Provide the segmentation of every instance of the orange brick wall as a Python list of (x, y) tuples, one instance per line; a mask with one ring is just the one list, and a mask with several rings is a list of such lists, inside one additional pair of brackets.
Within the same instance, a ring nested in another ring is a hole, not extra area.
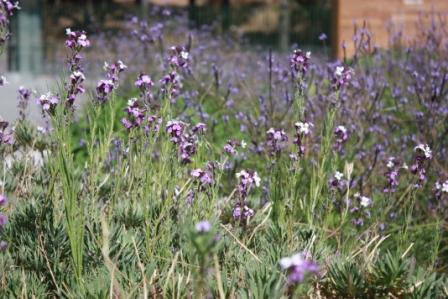
[[(448, 19), (448, 0), (335, 0), (334, 16), (333, 41), (335, 57), (341, 58), (343, 54), (341, 46), (345, 40), (347, 48), (347, 56), (352, 56), (354, 51), (353, 36), (355, 23), (360, 28), (366, 20), (369, 31), (373, 33), (373, 44), (382, 47), (387, 47), (390, 43), (390, 31), (402, 30), (403, 34), (403, 42), (411, 42), (415, 41), (417, 29), (417, 24), (422, 13), (428, 13), (433, 12), (440, 13), (442, 17)], [(425, 21), (428, 22), (428, 16)]]

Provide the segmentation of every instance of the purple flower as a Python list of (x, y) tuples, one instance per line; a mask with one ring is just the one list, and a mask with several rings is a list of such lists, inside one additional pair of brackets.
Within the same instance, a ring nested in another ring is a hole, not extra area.
[(311, 130), (313, 126), (313, 124), (308, 122), (296, 122), (295, 125), (296, 131), (295, 138), (293, 143), (297, 145), (298, 149), (298, 156), (300, 157), (304, 156), (306, 150), (304, 142), (305, 137), (311, 134)]
[(299, 75), (301, 77), (305, 76), (308, 70), (309, 66), (309, 61), (311, 56), (311, 52), (307, 52), (305, 53), (301, 50), (296, 48), (290, 58), (290, 66), (292, 70), (295, 75)]
[(49, 91), (48, 93), (40, 96), (38, 100), (38, 102), (41, 106), (43, 111), (47, 113), (53, 113), (55, 109), (59, 102), (59, 98), (51, 93)]
[(333, 177), (331, 179), (330, 177), (329, 184), (330, 188), (336, 190), (344, 190), (342, 189), (346, 186), (346, 182), (343, 178), (343, 174), (337, 171), (336, 171)]
[(13, 16), (14, 12), (21, 9), (19, 6), (19, 2), (17, 1), (14, 2), (9, 0), (1, 0), (0, 2), (0, 6), (2, 6), (4, 11), (10, 16)]
[(178, 46), (174, 46), (170, 48), (170, 58), (169, 62), (171, 66), (178, 68), (186, 68), (188, 67), (190, 54), (189, 53), (185, 48), (186, 47)]
[[(77, 95), (85, 92), (85, 90), (82, 84), (85, 81), (85, 77), (83, 73), (79, 70), (75, 70), (70, 76), (70, 82), (67, 87), (67, 101), (70, 107), (71, 106), (72, 106), (74, 102)], [(77, 66), (76, 69), (78, 68)]]
[(244, 220), (248, 219), (254, 215), (255, 214), (253, 210), (246, 205), (244, 204), (236, 203), (235, 207), (234, 207), (232, 215), (233, 215), (234, 219), (239, 220)]
[(194, 178), (198, 180), (202, 186), (212, 185), (214, 183), (213, 176), (211, 172), (200, 169), (195, 169), (191, 171), (190, 175)]
[(67, 39), (65, 42), (65, 44), (68, 48), (79, 51), (81, 48), (85, 48), (90, 46), (90, 42), (87, 38), (86, 33), (83, 31), (73, 31), (72, 32), (70, 28), (67, 28), (66, 31)]
[(166, 131), (169, 135), (171, 140), (174, 144), (179, 144), (182, 140), (182, 136), (184, 132), (185, 127), (185, 123), (175, 120), (171, 120), (173, 121), (168, 121), (166, 127)]
[(345, 126), (339, 125), (334, 130), (334, 134), (336, 138), (335, 144), (334, 145), (334, 149), (338, 152), (340, 153), (343, 152), (343, 146), (346, 142), (348, 139), (348, 132)]
[(109, 79), (104, 79), (99, 81), (96, 88), (97, 96), (97, 100), (101, 103), (102, 103), (106, 102), (109, 94), (111, 94), (115, 86), (113, 81)]
[(14, 142), (14, 130), (7, 130), (8, 128), (9, 123), (5, 121), (0, 120), (0, 145), (3, 144), (7, 144), (12, 145)]
[(135, 82), (135, 86), (140, 87), (138, 88), (150, 89), (154, 84), (150, 77), (148, 75), (140, 74)]
[(211, 229), (211, 225), (209, 221), (205, 220), (203, 221), (201, 221), (196, 224), (195, 227), (196, 232), (201, 234), (208, 233)]
[(279, 154), (286, 145), (288, 138), (286, 134), (283, 130), (277, 130), (273, 128), (271, 128), (267, 131), (266, 136), (266, 143), (268, 147), (268, 151), (270, 155), (272, 155)]
[(385, 176), (387, 180), (387, 186), (388, 187), (384, 188), (383, 192), (388, 193), (393, 193), (397, 190), (396, 189), (399, 184), (399, 177), (400, 163), (396, 158), (392, 157), (391, 156), (388, 160), (387, 165), (387, 170), (385, 174)]
[(183, 138), (179, 146), (180, 150), (180, 154), (182, 163), (186, 164), (192, 162), (191, 158), (196, 152), (196, 140), (193, 139), (188, 136), (185, 138)]
[(8, 200), (6, 196), (4, 195), (0, 195), (0, 206), (5, 206), (8, 202)]
[(180, 80), (178, 75), (174, 70), (163, 77), (160, 81), (162, 85), (162, 89), (161, 90), (164, 95), (172, 102), (175, 102), (177, 96), (178, 96), (181, 86)]
[(228, 142), (224, 145), (224, 148), (223, 148), (225, 152), (231, 155), (236, 155), (237, 153), (236, 149), (235, 148), (232, 143)]
[(26, 113), (28, 106), (29, 101), (31, 97), (31, 90), (27, 89), (22, 86), (20, 86), (18, 90), (19, 95), (18, 100), (18, 107), (20, 118), (24, 121), (26, 117)]
[(146, 109), (140, 107), (140, 106), (137, 99), (133, 98), (128, 101), (127, 107), (123, 110), (128, 114), (128, 118), (123, 118), (121, 122), (125, 127), (126, 129), (130, 129), (134, 127), (140, 127), (143, 123), (145, 119)]
[(261, 180), (256, 171), (248, 170), (243, 170), (236, 174), (236, 176), (239, 180), (238, 190), (242, 199), (244, 200), (247, 196), (251, 188), (258, 187), (260, 186), (260, 182)]
[(106, 72), (106, 78), (110, 80), (116, 85), (116, 84), (118, 81), (118, 77), (120, 73), (124, 72), (127, 68), (127, 66), (120, 60), (119, 60), (112, 64), (108, 64), (107, 62), (104, 63), (104, 67), (103, 67)]
[(149, 102), (152, 98), (151, 90), (154, 84), (154, 83), (149, 76), (144, 74), (140, 74), (135, 82), (135, 86), (137, 86), (140, 90), (140, 97), (144, 100)]
[(335, 90), (339, 90), (344, 87), (348, 85), (352, 79), (354, 73), (352, 69), (347, 67), (341, 66), (337, 66), (333, 74), (332, 85)]
[(319, 273), (320, 268), (316, 262), (306, 259), (304, 253), (297, 253), (290, 257), (285, 257), (281, 259), (279, 263), (282, 269), (287, 271), (288, 275), (288, 284), (295, 284), (303, 282), (307, 274), (311, 274), (315, 275)]
[(328, 39), (327, 35), (325, 33), (321, 33), (319, 36), (319, 39), (320, 41), (324, 41)]
[(205, 132), (207, 128), (206, 124), (199, 122), (201, 123), (196, 124), (192, 129), (192, 132), (198, 134), (198, 133), (201, 134), (205, 133)]
[(414, 162), (411, 166), (410, 171), (411, 169), (411, 173), (416, 174), (418, 177), (418, 186), (421, 186), (426, 179), (426, 175), (425, 162), (431, 160), (432, 158), (432, 152), (428, 145), (426, 144), (418, 144), (414, 149), (414, 150), (416, 154)]
[(8, 247), (8, 242), (4, 241), (0, 241), (0, 251), (6, 251)]
[(8, 217), (6, 215), (2, 214), (0, 214), (0, 229), (8, 223)]

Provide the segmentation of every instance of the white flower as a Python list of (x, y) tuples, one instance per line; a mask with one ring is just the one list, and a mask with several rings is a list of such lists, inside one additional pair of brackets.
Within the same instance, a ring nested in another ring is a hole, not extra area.
[(124, 70), (128, 67), (120, 60), (118, 60), (117, 63), (120, 70)]
[(308, 122), (296, 122), (295, 125), (296, 129), (300, 132), (298, 133), (304, 133), (302, 134), (307, 135), (311, 133), (311, 129), (313, 126), (313, 124)]
[(133, 106), (133, 105), (137, 100), (137, 98), (132, 98), (128, 100), (127, 105), (129, 106)]
[(442, 183), (441, 183), (437, 181), (435, 184), (435, 189), (438, 190), (439, 190), (443, 193), (448, 193), (448, 180), (444, 182)]
[(281, 259), (280, 260), (279, 262), (282, 269), (286, 270), (293, 266), (300, 266), (304, 261), (303, 255), (301, 253), (297, 253), (290, 257), (285, 257)]
[(254, 176), (253, 176), (255, 183), (255, 184), (258, 188), (260, 185), (261, 178), (258, 176), (257, 172), (254, 172)]
[(413, 149), (416, 151), (420, 150), (420, 151), (424, 154), (425, 158), (430, 159), (432, 158), (432, 152), (430, 148), (427, 144), (419, 144)]
[(244, 177), (248, 176), (248, 173), (244, 170), (241, 171), (237, 173), (236, 174), (236, 178)]
[(307, 52), (306, 53), (306, 58), (308, 58), (308, 60), (311, 56), (311, 52), (309, 51)]
[(2, 86), (8, 84), (9, 84), (9, 83), (6, 78), (6, 77), (2, 75), (1, 77), (0, 75), (0, 86)]
[(337, 171), (336, 171), (334, 175), (334, 176), (338, 181), (342, 179), (343, 178), (343, 174), (341, 172)]
[(181, 51), (180, 55), (181, 55), (182, 58), (186, 60), (187, 59), (189, 58), (189, 53), (186, 51)]
[(84, 74), (80, 71), (75, 71), (71, 74), (70, 78), (73, 80), (81, 79), (82, 82), (83, 80), (84, 82), (85, 78)]
[(246, 140), (241, 140), (241, 146), (244, 150), (246, 148), (247, 144), (245, 141)]
[(372, 200), (369, 198), (365, 196), (361, 196), (360, 199), (360, 205), (364, 207), (368, 207), (372, 204)]
[(394, 164), (395, 157), (394, 159), (394, 157), (390, 157), (388, 160), (387, 164), (387, 168), (393, 168)]
[(338, 77), (342, 76), (342, 74), (345, 68), (343, 66), (340, 66), (336, 67), (336, 69), (334, 73), (335, 76)]

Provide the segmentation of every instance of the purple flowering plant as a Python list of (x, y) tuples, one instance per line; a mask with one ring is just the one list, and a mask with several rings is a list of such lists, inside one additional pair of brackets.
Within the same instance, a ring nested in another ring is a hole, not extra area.
[[(10, 271), (0, 278), (0, 297), (10, 297), (25, 285), (41, 297), (100, 297), (99, 290), (118, 297), (131, 292), (146, 297), (176, 294), (180, 297), (288, 297), (363, 298), (406, 297), (429, 290), (426, 299), (444, 293), (431, 279), (434, 272), (443, 286), (446, 261), (446, 213), (448, 206), (446, 100), (447, 49), (437, 29), (427, 29), (425, 46), (374, 52), (367, 27), (357, 29), (354, 42), (358, 51), (353, 59), (330, 62), (299, 48), (289, 54), (241, 49), (238, 39), (216, 36), (212, 28), (189, 29), (188, 19), (160, 8), (147, 21), (132, 18), (127, 29), (114, 40), (101, 35), (67, 30), (65, 47), (69, 67), (65, 82), (58, 91), (39, 92), (37, 101), (48, 123), (34, 130), (0, 121), (0, 194), (8, 194), (12, 200), (0, 195), (0, 264)], [(25, 112), (34, 93), (24, 87), (19, 89), (18, 105), (23, 123), (29, 118)], [(108, 60), (96, 84), (94, 66)], [(2, 8), (15, 13), (14, 2), (1, 0)], [(305, 251), (284, 258), (279, 254), (292, 252), (299, 247)], [(76, 109), (80, 96), (87, 98), (84, 109)], [(405, 267), (408, 257), (416, 267)], [(386, 252), (398, 252), (390, 259)], [(111, 289), (90, 286), (111, 285)]]

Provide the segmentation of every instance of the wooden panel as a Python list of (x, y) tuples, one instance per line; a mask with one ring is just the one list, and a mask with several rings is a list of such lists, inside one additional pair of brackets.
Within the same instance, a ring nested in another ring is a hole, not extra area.
[[(373, 44), (382, 47), (389, 47), (391, 35), (389, 31), (396, 32), (401, 30), (403, 35), (403, 41), (408, 42), (416, 42), (417, 24), (421, 19), (425, 23), (429, 23), (427, 14), (432, 12), (439, 13), (443, 18), (447, 18), (448, 14), (448, 0), (334, 0), (335, 7), (333, 32), (334, 38), (333, 43), (335, 56), (342, 59), (343, 53), (341, 45), (345, 42), (347, 56), (352, 56), (354, 52), (353, 36), (355, 23), (358, 27), (362, 27), (364, 21), (367, 21), (367, 27), (373, 35)], [(426, 20), (424, 16), (426, 13)]]

